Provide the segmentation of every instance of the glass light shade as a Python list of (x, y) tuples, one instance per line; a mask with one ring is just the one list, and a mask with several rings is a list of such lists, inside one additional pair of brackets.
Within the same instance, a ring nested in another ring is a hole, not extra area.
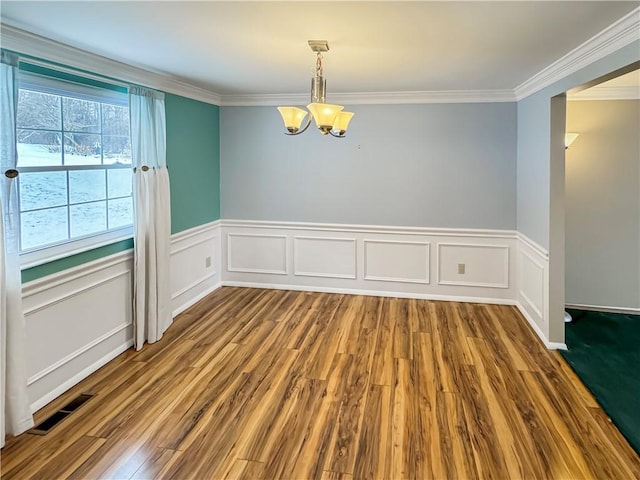
[(307, 114), (307, 111), (296, 107), (277, 107), (283, 119), (285, 126), (289, 132), (293, 133), (298, 131), (304, 119)]
[(313, 116), (316, 123), (316, 126), (324, 132), (332, 129), (337, 115), (343, 110), (344, 106), (322, 103), (312, 103), (306, 106)]
[(576, 139), (579, 135), (578, 133), (566, 133), (565, 136), (565, 148), (569, 148), (569, 147)]
[(347, 129), (350, 121), (354, 114), (353, 112), (347, 112), (341, 111), (336, 117), (334, 122), (333, 129), (344, 133)]

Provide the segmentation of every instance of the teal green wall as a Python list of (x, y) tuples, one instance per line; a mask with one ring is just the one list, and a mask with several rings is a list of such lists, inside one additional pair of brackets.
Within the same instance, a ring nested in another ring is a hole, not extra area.
[[(167, 163), (169, 170), (171, 193), (172, 227), (171, 232), (175, 233), (213, 221), (220, 218), (219, 145), (219, 107), (198, 101), (170, 94), (165, 94), (165, 100), (167, 131)], [(133, 240), (129, 239), (60, 259), (22, 271), (22, 282), (24, 283), (116, 253), (133, 248)]]
[(24, 283), (74, 267), (88, 262), (133, 248), (133, 239), (128, 239), (111, 244), (56, 260), (51, 262), (27, 269), (22, 271), (22, 282)]
[(167, 131), (167, 163), (169, 171), (171, 194), (172, 233), (176, 233), (220, 218), (220, 165), (219, 132), (219, 107), (194, 100), (166, 93), (165, 100)]

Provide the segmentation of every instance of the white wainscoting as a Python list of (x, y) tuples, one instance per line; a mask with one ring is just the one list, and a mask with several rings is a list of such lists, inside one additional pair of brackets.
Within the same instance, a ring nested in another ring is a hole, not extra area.
[(430, 242), (380, 240), (363, 239), (364, 251), (364, 280), (370, 280), (408, 283), (430, 284), (429, 270), (430, 266)]
[[(496, 288), (509, 288), (509, 247), (505, 245), (490, 245), (455, 243), (438, 243), (438, 284), (443, 285), (474, 286)], [(463, 266), (464, 274), (458, 271), (458, 266)]]
[(549, 257), (547, 251), (524, 235), (518, 234), (518, 260), (517, 301), (516, 305), (536, 333), (549, 349), (566, 349), (566, 344), (548, 341), (549, 329)]
[(27, 355), (28, 389), (33, 411), (40, 408), (132, 345), (132, 251), (126, 251), (26, 283), (23, 287), (23, 304), (27, 333)]
[[(129, 250), (44, 277), (23, 285), (23, 305), (27, 329), (27, 353), (28, 387), (32, 410), (36, 411), (133, 345), (132, 318), (133, 252)], [(217, 221), (173, 235), (171, 245), (171, 277), (172, 307), (174, 316), (220, 286), (221, 245), (220, 240), (220, 222)]]
[[(540, 246), (513, 231), (411, 228), (297, 223), (282, 223), (228, 220), (214, 222), (173, 235), (171, 247), (171, 274), (172, 308), (175, 316), (221, 285), (230, 285), (492, 303), (516, 304), (548, 348), (567, 348), (562, 344), (548, 343), (548, 255)], [(126, 251), (33, 281), (23, 286), (24, 307), (27, 325), (27, 354), (29, 393), (35, 411), (132, 346), (132, 251)], [(459, 263), (465, 263), (465, 274), (457, 274)]]
[(287, 237), (283, 235), (238, 233), (227, 233), (226, 247), (227, 251), (227, 270), (233, 272), (241, 272), (253, 274), (269, 274), (288, 275)]
[(356, 279), (356, 239), (349, 238), (316, 237), (304, 236), (293, 236), (294, 248), (294, 275), (301, 276)]
[[(513, 231), (395, 227), (230, 220), (223, 220), (222, 225), (224, 260), (221, 284), (227, 285), (319, 291), (509, 304), (515, 304), (516, 288), (512, 281), (515, 276), (517, 244), (517, 234)], [(459, 263), (467, 264), (467, 274), (449, 278), (441, 274), (456, 270)], [(432, 245), (441, 253), (433, 263), (430, 254)], [(438, 283), (431, 282), (430, 278), (440, 278)]]
[(174, 317), (207, 295), (220, 286), (221, 278), (221, 244), (220, 221), (209, 223), (173, 235), (171, 241), (171, 261), (170, 268), (171, 276), (172, 310)]

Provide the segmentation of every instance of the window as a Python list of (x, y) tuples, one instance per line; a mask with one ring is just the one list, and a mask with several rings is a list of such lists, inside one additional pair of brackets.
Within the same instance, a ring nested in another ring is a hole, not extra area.
[(132, 180), (128, 98), (127, 93), (21, 71), (17, 115), (18, 182), (20, 221), (20, 241), (23, 265), (39, 263), (131, 236), (132, 230)]

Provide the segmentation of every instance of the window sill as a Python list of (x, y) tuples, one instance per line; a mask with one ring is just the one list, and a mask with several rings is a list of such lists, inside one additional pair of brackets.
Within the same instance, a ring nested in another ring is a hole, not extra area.
[(128, 227), (104, 234), (87, 237), (70, 242), (52, 246), (20, 254), (20, 269), (24, 270), (81, 253), (125, 240), (133, 238), (133, 227)]

